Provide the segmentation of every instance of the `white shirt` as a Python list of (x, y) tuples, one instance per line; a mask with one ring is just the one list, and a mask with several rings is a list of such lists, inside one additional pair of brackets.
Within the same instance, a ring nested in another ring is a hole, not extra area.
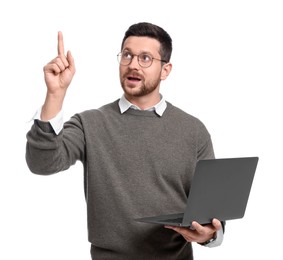
[[(154, 111), (160, 116), (162, 116), (165, 110), (166, 110), (167, 104), (165, 100), (162, 95), (160, 95), (161, 99), (160, 102), (153, 106), (146, 109), (144, 110), (149, 111)], [(130, 108), (137, 109), (137, 110), (141, 110), (139, 107), (133, 104), (126, 99), (124, 95), (123, 95), (119, 101), (119, 106), (121, 114), (122, 114)]]

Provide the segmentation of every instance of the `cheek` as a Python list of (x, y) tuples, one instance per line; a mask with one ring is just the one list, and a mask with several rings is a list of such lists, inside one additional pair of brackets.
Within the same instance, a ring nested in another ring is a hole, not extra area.
[(151, 70), (149, 70), (145, 71), (144, 75), (146, 76), (144, 77), (152, 80), (155, 80), (159, 78), (160, 78), (160, 68), (156, 68), (152, 67)]
[(119, 69), (119, 75), (121, 79), (124, 73), (125, 75), (125, 67), (120, 66)]
[(161, 68), (157, 69), (151, 74), (151, 76), (152, 80), (156, 81), (160, 81), (162, 78), (162, 70), (159, 69)]

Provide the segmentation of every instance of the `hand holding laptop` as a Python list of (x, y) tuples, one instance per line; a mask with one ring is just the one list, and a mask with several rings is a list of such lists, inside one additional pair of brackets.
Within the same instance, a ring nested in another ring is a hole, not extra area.
[(165, 228), (171, 229), (177, 232), (183, 236), (186, 241), (191, 242), (203, 243), (212, 239), (215, 237), (215, 233), (222, 228), (222, 226), (221, 222), (217, 219), (213, 219), (212, 224), (202, 225), (195, 221), (193, 221), (191, 226), (190, 227), (190, 228), (186, 227), (174, 226), (165, 225)]

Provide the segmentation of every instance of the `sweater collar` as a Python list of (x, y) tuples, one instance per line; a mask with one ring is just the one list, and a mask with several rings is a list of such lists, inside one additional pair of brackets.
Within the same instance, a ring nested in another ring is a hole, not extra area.
[[(147, 111), (154, 111), (160, 116), (162, 116), (165, 110), (166, 110), (167, 104), (165, 100), (162, 95), (160, 95), (161, 99), (160, 102), (153, 106), (146, 109), (144, 110)], [(119, 101), (119, 106), (121, 114), (122, 114), (127, 111), (127, 110), (131, 108), (137, 110), (141, 110), (139, 107), (133, 104), (126, 99), (124, 95), (123, 94)]]

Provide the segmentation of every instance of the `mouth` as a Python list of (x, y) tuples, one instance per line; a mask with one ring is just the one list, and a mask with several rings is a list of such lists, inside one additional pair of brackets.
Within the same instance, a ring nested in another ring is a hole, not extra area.
[(133, 82), (140, 82), (142, 79), (140, 77), (134, 76), (128, 76), (127, 79), (128, 81)]

